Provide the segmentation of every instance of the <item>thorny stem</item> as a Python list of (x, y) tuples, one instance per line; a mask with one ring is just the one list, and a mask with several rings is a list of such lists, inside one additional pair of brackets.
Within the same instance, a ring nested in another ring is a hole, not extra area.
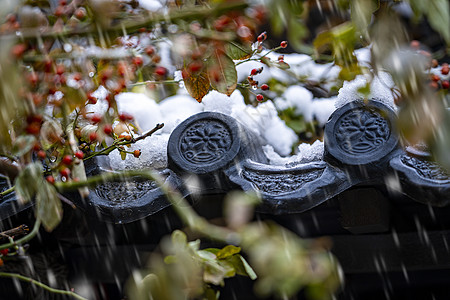
[(89, 159), (95, 156), (102, 155), (107, 155), (113, 151), (119, 146), (128, 145), (144, 139), (150, 136), (155, 132), (160, 129), (163, 128), (164, 124), (162, 122), (161, 124), (157, 124), (154, 128), (143, 135), (129, 141), (119, 140), (115, 142), (110, 146), (103, 149), (97, 152), (95, 152), (83, 159), (85, 160)]
[(86, 186), (91, 187), (101, 184), (108, 181), (124, 180), (124, 178), (137, 177), (142, 177), (157, 182), (162, 191), (166, 196), (168, 200), (172, 205), (174, 209), (183, 222), (192, 229), (210, 238), (228, 243), (234, 243), (238, 242), (239, 238), (238, 234), (226, 228), (210, 224), (203, 218), (198, 215), (180, 193), (164, 182), (164, 180), (159, 173), (154, 171), (142, 170), (132, 170), (119, 173), (106, 173), (90, 177), (85, 181), (73, 182), (75, 181), (65, 182), (59, 182), (55, 183), (56, 188), (61, 192), (75, 189)]
[(0, 277), (14, 278), (18, 279), (22, 281), (28, 282), (44, 289), (52, 293), (71, 296), (75, 298), (76, 299), (83, 300), (87, 300), (87, 299), (71, 291), (61, 290), (52, 288), (38, 281), (28, 277), (15, 273), (10, 273), (0, 272)]

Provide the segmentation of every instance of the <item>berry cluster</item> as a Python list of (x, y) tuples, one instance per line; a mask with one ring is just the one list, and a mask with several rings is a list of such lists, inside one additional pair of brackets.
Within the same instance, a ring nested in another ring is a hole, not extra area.
[(443, 63), (440, 67), (436, 60), (433, 60), (432, 63), (433, 71), (430, 75), (430, 87), (435, 90), (439, 90), (440, 89), (449, 91), (450, 85), (449, 64), (447, 63)]
[(441, 90), (448, 91), (450, 87), (449, 63), (443, 63), (440, 66), (438, 60), (430, 58), (432, 57), (430, 52), (426, 50), (426, 47), (417, 40), (412, 40), (410, 43), (410, 48), (419, 54), (428, 59), (428, 62), (426, 68), (429, 73), (429, 86), (432, 90), (436, 91)]

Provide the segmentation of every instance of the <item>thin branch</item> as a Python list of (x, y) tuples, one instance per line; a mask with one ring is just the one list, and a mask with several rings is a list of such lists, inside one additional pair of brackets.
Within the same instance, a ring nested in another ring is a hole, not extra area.
[(63, 202), (64, 202), (70, 206), (74, 209), (76, 209), (76, 205), (71, 201), (67, 198), (61, 194), (57, 193), (59, 194), (57, 195), (59, 199)]
[(162, 124), (157, 124), (153, 129), (143, 135), (129, 141), (120, 140), (116, 140), (112, 145), (101, 150), (97, 152), (95, 152), (88, 156), (83, 159), (86, 160), (99, 155), (108, 155), (113, 151), (119, 146), (129, 145), (134, 143), (140, 140), (142, 140), (150, 136), (158, 130), (159, 130), (164, 127), (164, 123), (160, 123)]
[(162, 81), (149, 81), (137, 82), (132, 84), (128, 84), (129, 87), (145, 85), (150, 84), (177, 84), (181, 82), (183, 80), (164, 80)]
[(144, 134), (140, 136), (135, 139), (134, 138), (134, 142), (136, 142), (140, 140), (142, 140), (150, 136), (158, 130), (162, 129), (164, 127), (164, 123), (159, 123), (161, 124), (158, 124), (151, 130)]
[(40, 219), (36, 219), (34, 226), (31, 232), (27, 235), (20, 239), (16, 241), (11, 242), (6, 244), (0, 245), (0, 250), (9, 248), (19, 244), (22, 244), (32, 239), (39, 231), (40, 226), (41, 222)]
[(10, 238), (20, 235), (23, 235), (28, 234), (29, 230), (29, 228), (27, 225), (23, 224), (15, 228), (1, 232), (0, 233), (0, 239), (5, 238), (9, 239)]
[(213, 225), (208, 223), (204, 218), (199, 216), (192, 208), (187, 201), (183, 198), (181, 194), (166, 183), (164, 181), (160, 174), (154, 171), (142, 170), (132, 170), (118, 173), (103, 173), (103, 174), (90, 177), (85, 181), (56, 182), (55, 185), (59, 192), (77, 189), (77, 188), (86, 186), (91, 187), (110, 181), (121, 181), (131, 177), (142, 177), (157, 182), (162, 191), (166, 196), (168, 200), (172, 205), (178, 215), (187, 226), (196, 231), (212, 239), (219, 240), (226, 243), (236, 243), (239, 239), (239, 235), (235, 232), (223, 227)]
[(53, 288), (50, 287), (34, 279), (15, 273), (10, 273), (0, 272), (0, 277), (15, 278), (25, 282), (28, 282), (44, 289), (52, 293), (71, 296), (72, 297), (76, 299), (83, 300), (87, 300), (87, 299), (71, 291), (61, 290)]
[(13, 186), (7, 189), (2, 192), (0, 192), (0, 197), (3, 197), (13, 192), (14, 192), (15, 188), (15, 186)]

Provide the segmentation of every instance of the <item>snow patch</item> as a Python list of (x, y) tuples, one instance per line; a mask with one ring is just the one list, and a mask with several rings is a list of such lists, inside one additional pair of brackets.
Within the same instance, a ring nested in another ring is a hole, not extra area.
[(263, 150), (271, 165), (283, 166), (288, 167), (292, 167), (300, 164), (323, 160), (324, 147), (324, 143), (318, 140), (311, 144), (303, 143), (298, 146), (297, 150), (297, 154), (289, 157), (281, 157), (278, 153), (274, 151), (274, 148), (270, 145), (263, 146)]
[(137, 142), (131, 145), (131, 147), (126, 149), (128, 151), (140, 150), (141, 154), (139, 158), (134, 157), (132, 154), (127, 154), (126, 159), (122, 160), (119, 151), (114, 151), (109, 154), (109, 162), (112, 169), (115, 170), (142, 169), (154, 168), (159, 169), (167, 168), (168, 163), (167, 158), (167, 145), (170, 134), (161, 134), (159, 135), (153, 135)]
[[(394, 83), (391, 76), (387, 73), (383, 72), (379, 72), (378, 76), (374, 77), (371, 83), (370, 88), (370, 94), (368, 98), (372, 100), (378, 101), (386, 105), (396, 111), (393, 94), (390, 89), (394, 87)], [(358, 75), (354, 80), (350, 81), (346, 81), (343, 86), (339, 91), (338, 97), (335, 103), (336, 108), (339, 108), (353, 101), (364, 99), (364, 95), (359, 92), (358, 93), (358, 89), (363, 87), (367, 84), (368, 80), (364, 75)]]

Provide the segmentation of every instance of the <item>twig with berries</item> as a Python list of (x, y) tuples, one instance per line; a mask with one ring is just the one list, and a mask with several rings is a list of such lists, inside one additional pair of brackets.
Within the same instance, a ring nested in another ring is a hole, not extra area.
[[(119, 149), (119, 151), (123, 151), (127, 152), (124, 149), (118, 148), (128, 145), (132, 144), (140, 140), (142, 140), (150, 136), (157, 131), (163, 128), (164, 124), (162, 122), (161, 124), (157, 124), (154, 128), (141, 136), (140, 136), (136, 138), (132, 138), (131, 136), (127, 136), (122, 138), (118, 138), (112, 145), (101, 150), (97, 152), (92, 153), (88, 156), (83, 159), (86, 160), (99, 155), (107, 155), (116, 149)], [(137, 153), (131, 152), (129, 153), (135, 156), (136, 156)], [(140, 153), (139, 155), (136, 157), (139, 157)]]
[[(264, 55), (256, 57), (251, 57), (247, 59), (241, 61), (235, 64), (237, 66), (246, 62), (251, 61), (259, 61), (263, 62), (267, 61), (265, 59), (269, 54), (279, 50), (287, 47), (287, 41), (282, 41), (279, 46), (269, 50)], [(280, 59), (279, 60), (280, 62)], [(283, 61), (284, 63), (284, 60)]]

